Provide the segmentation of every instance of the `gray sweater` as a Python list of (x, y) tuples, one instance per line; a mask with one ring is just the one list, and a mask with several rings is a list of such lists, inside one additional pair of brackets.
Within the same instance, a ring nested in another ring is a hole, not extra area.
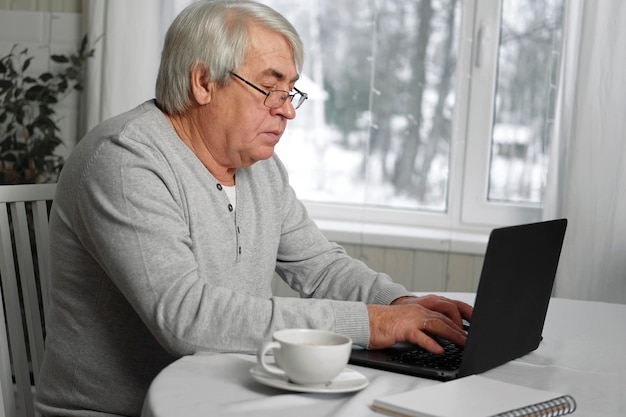
[[(159, 371), (179, 357), (202, 351), (251, 353), (277, 329), (299, 327), (328, 329), (350, 336), (355, 343), (366, 346), (370, 335), (366, 303), (386, 304), (408, 292), (384, 274), (376, 273), (357, 260), (350, 258), (340, 246), (327, 240), (317, 228), (289, 185), (284, 166), (276, 156), (236, 172), (236, 210), (229, 206), (229, 200), (221, 186), (171, 128), (155, 104), (150, 101), (95, 128), (77, 145), (63, 170), (50, 217), (52, 261), (51, 304), (44, 363), (37, 386), (38, 408), (47, 415), (138, 415), (149, 384)], [(301, 299), (272, 297), (271, 284), (274, 271), (301, 295)]]

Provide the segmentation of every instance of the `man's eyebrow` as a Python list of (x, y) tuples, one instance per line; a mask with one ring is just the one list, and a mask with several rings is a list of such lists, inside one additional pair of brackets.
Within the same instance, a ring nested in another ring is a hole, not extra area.
[[(261, 75), (273, 77), (280, 81), (285, 80), (285, 75), (281, 72), (275, 69), (271, 68), (264, 70)], [(299, 74), (295, 74), (297, 75), (291, 80), (289, 81), (294, 83), (300, 78)]]

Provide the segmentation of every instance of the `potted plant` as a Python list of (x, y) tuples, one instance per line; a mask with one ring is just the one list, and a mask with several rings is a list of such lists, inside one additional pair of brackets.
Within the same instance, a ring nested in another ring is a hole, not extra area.
[(64, 162), (63, 157), (55, 154), (56, 148), (63, 142), (59, 135), (58, 118), (55, 111), (55, 105), (74, 90), (81, 91), (83, 87), (83, 71), (87, 61), (95, 52), (88, 46), (87, 37), (84, 37), (77, 51), (70, 55), (51, 55), (50, 59), (57, 64), (57, 71), (33, 75), (27, 72), (33, 58), (28, 53), (28, 49), (20, 49), (15, 44), (9, 53), (0, 59), (0, 184), (16, 184), (50, 182), (55, 182)]

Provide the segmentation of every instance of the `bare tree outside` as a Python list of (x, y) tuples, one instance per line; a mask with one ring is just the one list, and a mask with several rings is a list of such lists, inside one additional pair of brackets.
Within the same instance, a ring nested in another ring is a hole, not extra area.
[[(298, 88), (309, 93), (310, 99), (301, 108), (277, 148), (277, 152), (287, 166), (295, 190), (302, 200), (446, 212), (448, 197), (452, 124), (455, 108), (456, 68), (462, 8), (460, 0), (264, 0), (294, 23), (305, 43), (305, 65)], [(554, 81), (558, 66), (553, 51), (560, 46), (559, 30), (562, 24), (562, 0), (503, 0), (503, 11), (490, 184), (490, 198), (517, 201), (534, 196), (544, 180), (536, 174), (546, 162), (553, 103), (549, 83)], [(509, 130), (527, 132), (534, 148), (520, 151)], [(521, 19), (508, 18), (519, 12)]]
[(493, 133), (489, 188), (489, 199), (498, 201), (532, 203), (541, 204), (548, 162), (548, 153), (553, 123), (563, 21), (563, 0), (519, 0), (503, 2), (498, 65), (498, 71), (495, 116)]

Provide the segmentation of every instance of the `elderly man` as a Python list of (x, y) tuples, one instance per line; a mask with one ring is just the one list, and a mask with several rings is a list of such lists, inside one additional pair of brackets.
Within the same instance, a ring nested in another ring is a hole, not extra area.
[[(322, 236), (289, 185), (286, 171), (273, 149), (307, 95), (295, 88), (302, 60), (302, 44), (294, 28), (278, 12), (254, 2), (202, 1), (191, 5), (178, 16), (167, 33), (156, 88), (156, 99), (100, 124), (79, 143), (63, 169), (51, 215), (52, 256), (51, 311), (44, 364), (37, 388), (38, 409), (45, 415), (138, 415), (149, 384), (159, 371), (179, 357), (201, 351), (222, 352), (252, 352), (277, 329), (301, 327), (328, 329), (345, 335), (361, 346), (378, 349), (402, 341), (417, 343), (436, 353), (442, 350), (431, 336), (441, 336), (463, 346), (465, 339), (460, 318), (471, 316), (471, 306), (439, 297), (416, 298), (384, 274), (377, 273)], [(272, 297), (270, 285), (274, 271), (301, 295), (300, 299)]]

